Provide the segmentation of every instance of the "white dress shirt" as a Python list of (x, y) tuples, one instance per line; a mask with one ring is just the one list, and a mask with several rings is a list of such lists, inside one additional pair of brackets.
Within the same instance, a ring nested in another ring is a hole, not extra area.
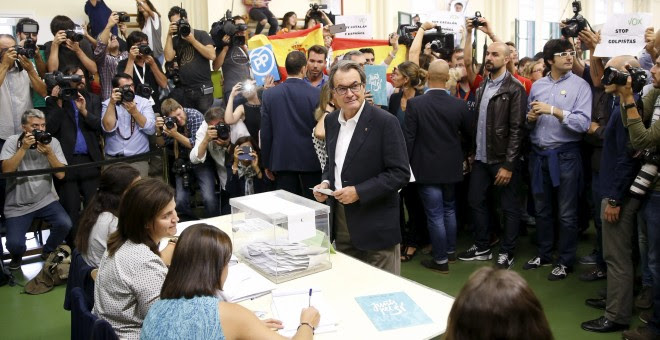
[(335, 165), (334, 173), (335, 179), (335, 190), (338, 190), (342, 188), (341, 174), (347, 152), (354, 132), (366, 102), (365, 100), (356, 115), (349, 120), (345, 120), (343, 108), (338, 116), (338, 120), (340, 127), (336, 144), (334, 161)]

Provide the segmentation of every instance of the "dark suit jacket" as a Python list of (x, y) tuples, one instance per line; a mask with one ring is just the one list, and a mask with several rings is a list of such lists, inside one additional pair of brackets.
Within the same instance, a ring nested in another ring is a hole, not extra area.
[[(47, 101), (45, 110), (47, 121), (47, 131), (49, 132), (60, 141), (65, 158), (68, 160), (72, 159), (76, 141), (76, 130), (75, 113), (71, 102), (63, 102), (61, 109), (57, 104), (57, 99), (53, 97), (49, 97)], [(90, 157), (95, 161), (99, 161), (103, 159), (101, 148), (99, 142), (99, 136), (101, 129), (101, 101), (99, 96), (88, 92), (84, 94), (86, 100), (87, 118), (79, 113), (79, 125), (87, 146)]]
[(445, 90), (432, 90), (425, 94), (410, 99), (407, 106), (404, 133), (411, 166), (416, 182), (424, 184), (434, 184), (453, 183), (461, 181), (463, 177), (463, 154), (461, 144), (461, 133), (467, 140), (471, 140), (470, 129), (471, 122), (467, 104), (464, 101), (451, 96)]
[(273, 171), (287, 171), (308, 172), (321, 171), (321, 167), (313, 145), (312, 131), (316, 123), (314, 112), (318, 105), (320, 97), (320, 89), (311, 86), (300, 79), (288, 78), (284, 83), (264, 91), (262, 100), (260, 137), (261, 145), (261, 158), (265, 167)]
[[(398, 191), (408, 182), (410, 175), (405, 141), (397, 119), (388, 112), (367, 103), (364, 107), (350, 142), (341, 173), (342, 186), (355, 186), (359, 199), (356, 203), (345, 205), (347, 224), (353, 246), (363, 250), (381, 250), (401, 243), (401, 235), (399, 221), (399, 202)], [(328, 161), (322, 179), (330, 181), (330, 186), (334, 191), (335, 171), (335, 150), (340, 127), (338, 120), (339, 111), (335, 111), (325, 118), (326, 142)], [(330, 198), (331, 207), (338, 203)]]

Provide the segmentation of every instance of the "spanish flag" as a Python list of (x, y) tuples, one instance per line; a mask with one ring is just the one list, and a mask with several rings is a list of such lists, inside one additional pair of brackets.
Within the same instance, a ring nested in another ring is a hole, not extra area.
[[(332, 44), (333, 58), (347, 53), (352, 50), (358, 50), (364, 48), (372, 48), (375, 53), (375, 58), (374, 65), (380, 65), (391, 52), (392, 48), (389, 44), (388, 40), (353, 39), (349, 38), (334, 38)], [(401, 45), (394, 59), (388, 67), (387, 72), (389, 75), (395, 67), (406, 60), (407, 48), (403, 45)]]

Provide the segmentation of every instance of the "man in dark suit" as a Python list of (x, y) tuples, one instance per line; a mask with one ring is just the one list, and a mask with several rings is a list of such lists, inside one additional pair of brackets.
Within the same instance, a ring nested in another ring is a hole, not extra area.
[[(410, 174), (404, 137), (396, 118), (386, 111), (371, 105), (365, 105), (365, 72), (358, 63), (351, 61), (340, 61), (334, 65), (330, 73), (329, 81), (341, 109), (326, 116), (325, 123), (328, 162), (323, 175), (323, 182), (315, 186), (314, 197), (322, 203), (330, 197), (329, 203), (333, 212), (333, 230), (337, 250), (395, 274), (400, 275), (400, 248), (401, 236), (399, 224), (399, 204), (397, 192), (408, 182)], [(334, 189), (331, 196), (316, 191), (320, 189)]]
[(433, 259), (426, 259), (421, 262), (427, 268), (448, 274), (450, 259), (455, 260), (457, 224), (455, 210), (455, 184), (463, 179), (463, 154), (461, 144), (461, 134), (469, 140), (470, 128), (470, 118), (467, 104), (463, 101), (451, 96), (446, 89), (446, 83), (449, 78), (449, 66), (446, 61), (439, 59), (430, 64), (429, 71), (428, 91), (423, 95), (410, 99), (407, 106), (405, 124), (405, 138), (412, 171), (418, 184), (417, 188), (427, 216), (429, 233), (433, 249)]
[(320, 89), (311, 86), (302, 79), (306, 73), (307, 60), (304, 53), (296, 50), (288, 54), (285, 63), (288, 78), (284, 83), (267, 90), (263, 94), (261, 113), (262, 113), (260, 133), (261, 141), (261, 155), (267, 177), (275, 182), (277, 189), (282, 189), (312, 199), (310, 188), (321, 181), (321, 167), (317, 157), (311, 135), (316, 122), (314, 112), (318, 105), (320, 97)]
[[(83, 71), (79, 66), (72, 66), (65, 69), (64, 74), (69, 75), (78, 75), (82, 78), (80, 82), (72, 82), (71, 87), (76, 88), (78, 92), (75, 98), (63, 99), (59, 95), (61, 88), (57, 85), (50, 94), (46, 101), (47, 130), (60, 141), (64, 155), (70, 165), (100, 161), (103, 159), (99, 141), (101, 122), (101, 102), (100, 97), (86, 90), (86, 81)], [(74, 170), (68, 170), (63, 180), (56, 180), (55, 185), (60, 198), (60, 202), (69, 215), (75, 228), (80, 213), (81, 199), (82, 195), (85, 206), (95, 193), (98, 186), (100, 171), (96, 166)]]

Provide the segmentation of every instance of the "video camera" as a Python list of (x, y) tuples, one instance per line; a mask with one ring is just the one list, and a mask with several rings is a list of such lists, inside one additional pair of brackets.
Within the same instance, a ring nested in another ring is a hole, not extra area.
[(119, 18), (119, 23), (131, 22), (130, 21), (130, 17), (128, 13), (123, 11), (121, 12), (116, 12)]
[(410, 47), (418, 30), (421, 26), (421, 23), (418, 23), (414, 25), (400, 25), (398, 34), (399, 36), (398, 43), (406, 46)]
[(83, 40), (84, 36), (84, 32), (81, 26), (77, 25), (72, 29), (68, 29), (64, 31), (66, 35), (66, 38), (71, 40), (75, 42), (79, 42)]
[(179, 15), (180, 15), (180, 19), (176, 22), (177, 26), (177, 34), (181, 36), (182, 37), (187, 37), (192, 31), (192, 29), (187, 19), (187, 12), (184, 8), (180, 8)]
[(221, 48), (226, 44), (223, 40), (225, 35), (230, 37), (229, 46), (241, 46), (246, 44), (245, 36), (241, 35), (236, 35), (237, 33), (246, 31), (248, 27), (247, 24), (237, 24), (233, 18), (231, 10), (227, 10), (225, 16), (218, 21), (212, 24), (210, 34), (217, 48)]
[(632, 67), (628, 65), (626, 68), (630, 73), (622, 72), (613, 67), (609, 67), (605, 68), (602, 78), (602, 83), (605, 85), (609, 85), (613, 84), (618, 85), (626, 85), (628, 76), (631, 76), (632, 80), (632, 89), (634, 93), (638, 93), (642, 91), (643, 87), (646, 85), (648, 76), (644, 69), (636, 67)]
[(577, 35), (588, 26), (591, 27), (587, 20), (580, 14), (581, 9), (581, 2), (578, 0), (572, 1), (572, 8), (574, 15), (572, 18), (566, 19), (566, 26), (561, 29), (561, 35), (567, 38), (571, 37), (575, 38), (579, 36)]
[(454, 35), (447, 33), (442, 33), (442, 29), (440, 26), (436, 26), (436, 32), (425, 33), (423, 39), (422, 46), (426, 46), (427, 43), (430, 43), (430, 47), (432, 52), (440, 54), (441, 59), (450, 60), (452, 54), (454, 50)]
[(47, 93), (51, 93), (53, 88), (56, 86), (60, 87), (58, 98), (66, 101), (78, 99), (78, 90), (74, 87), (71, 86), (71, 82), (79, 82), (82, 80), (81, 76), (76, 74), (70, 75), (65, 75), (59, 71), (54, 71), (54, 72), (45, 74), (44, 79), (47, 86)]

